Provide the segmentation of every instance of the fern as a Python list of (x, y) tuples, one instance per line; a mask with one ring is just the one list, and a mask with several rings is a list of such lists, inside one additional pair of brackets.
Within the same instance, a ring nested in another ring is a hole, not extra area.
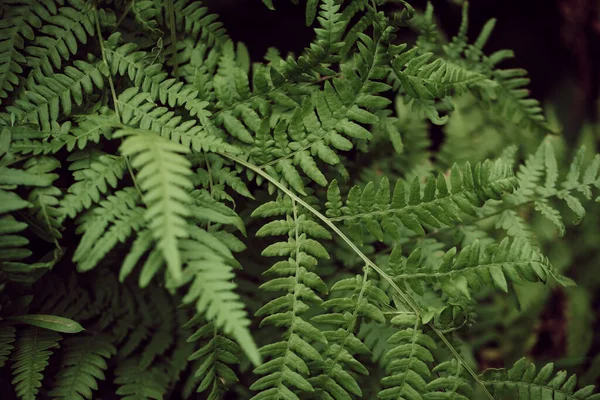
[(399, 236), (399, 226), (404, 226), (418, 235), (425, 235), (424, 227), (438, 228), (443, 225), (451, 225), (462, 222), (462, 215), (476, 215), (476, 207), (481, 207), (487, 199), (500, 199), (503, 193), (513, 191), (517, 183), (510, 168), (500, 161), (475, 165), (473, 169), (468, 163), (461, 169), (455, 163), (450, 176), (450, 188), (445, 177), (441, 174), (436, 177), (432, 175), (428, 178), (422, 193), (419, 178), (415, 177), (409, 185), (398, 179), (391, 196), (389, 181), (386, 177), (382, 178), (378, 189), (372, 181), (362, 189), (356, 185), (351, 189), (344, 206), (337, 181), (332, 182), (328, 190), (327, 214), (334, 221), (343, 221), (349, 228), (354, 239), (360, 241), (363, 236), (363, 227), (378, 240), (383, 240), (384, 232), (397, 240)]
[(41, 386), (41, 381), (43, 377), (42, 373), (48, 364), (48, 359), (54, 351), (53, 349), (59, 347), (58, 343), (62, 338), (58, 333), (41, 328), (32, 327), (20, 333), (17, 338), (16, 349), (13, 353), (12, 357), (13, 363), (12, 368), (14, 377), (12, 381), (18, 396), (23, 399), (35, 399)]
[(554, 367), (553, 363), (547, 364), (537, 372), (534, 364), (524, 358), (518, 361), (508, 370), (491, 370), (484, 373), (486, 384), (494, 389), (494, 396), (500, 399), (519, 398), (541, 398), (544, 396), (550, 396), (553, 398), (576, 399), (595, 399), (599, 396), (593, 394), (594, 386), (587, 386), (579, 390), (575, 390), (576, 380), (576, 376), (572, 375), (568, 377), (566, 371), (560, 371), (554, 377), (552, 374)]
[(253, 371), (265, 376), (256, 381), (250, 388), (260, 392), (252, 399), (279, 397), (298, 398), (293, 391), (297, 389), (308, 392), (314, 391), (313, 385), (306, 379), (309, 372), (307, 361), (321, 361), (322, 357), (312, 343), (328, 343), (326, 336), (309, 322), (302, 318), (302, 314), (309, 308), (307, 302), (322, 303), (321, 299), (314, 291), (327, 292), (327, 286), (312, 270), (318, 263), (317, 258), (328, 258), (328, 252), (317, 242), (309, 236), (328, 237), (328, 232), (314, 222), (299, 214), (296, 204), (292, 201), (268, 202), (254, 211), (253, 216), (286, 216), (286, 220), (275, 220), (265, 225), (257, 232), (258, 236), (287, 234), (289, 238), (287, 242), (277, 242), (266, 248), (262, 254), (268, 256), (288, 256), (287, 260), (276, 263), (264, 273), (279, 276), (268, 281), (261, 286), (266, 291), (287, 291), (286, 295), (273, 299), (258, 310), (255, 316), (265, 316), (260, 326), (267, 324), (287, 328), (282, 341), (269, 344), (261, 348), (261, 354), (271, 359)]
[[(237, 382), (238, 378), (229, 365), (240, 362), (239, 355), (241, 351), (240, 347), (226, 336), (219, 332), (214, 323), (210, 322), (202, 325), (188, 338), (188, 342), (194, 342), (200, 339), (208, 340), (203, 346), (192, 354), (189, 359), (192, 361), (197, 360), (197, 368), (194, 372), (194, 383), (198, 386), (196, 391), (201, 392), (210, 391), (209, 398), (220, 398), (226, 392), (227, 386)], [(195, 325), (203, 319), (198, 315), (185, 325), (189, 327)]]
[(138, 180), (144, 195), (143, 199), (147, 207), (145, 217), (163, 255), (170, 273), (176, 281), (181, 280), (181, 274), (182, 262), (178, 247), (178, 241), (187, 236), (185, 217), (190, 213), (184, 205), (190, 202), (190, 198), (185, 189), (192, 186), (188, 178), (191, 173), (189, 169), (189, 163), (180, 153), (187, 153), (187, 149), (180, 145), (166, 140), (150, 131), (129, 129), (123, 129), (116, 133), (116, 137), (126, 137), (120, 149), (121, 153), (127, 157), (132, 156), (131, 164), (134, 168), (139, 169)]
[(92, 399), (92, 390), (98, 390), (96, 379), (101, 380), (105, 380), (104, 371), (107, 367), (106, 359), (110, 358), (117, 351), (106, 337), (98, 336), (90, 336), (81, 338), (76, 337), (68, 339), (63, 342), (65, 349), (65, 354), (61, 366), (63, 368), (57, 375), (55, 379), (54, 387), (48, 395), (58, 398), (81, 399)]
[[(496, 22), (492, 18), (471, 41), (467, 1), (462, 2), (462, 21), (454, 37), (440, 29), (432, 3), (420, 8), (404, 0), (308, 0), (300, 3), (313, 38), (297, 55), (270, 48), (262, 59), (253, 41), (243, 44), (207, 3), (183, 0), (92, 1), (84, 0), (5, 0), (0, 9), (0, 376), (14, 375), (6, 393), (20, 399), (120, 397), (126, 399), (201, 398), (304, 399), (462, 399), (597, 398), (592, 387), (598, 341), (593, 335), (597, 248), (597, 192), (600, 187), (600, 156), (592, 152), (597, 134), (592, 116), (578, 137), (560, 138), (558, 117), (546, 120), (540, 102), (530, 97), (526, 70), (500, 67), (513, 51), (484, 52)], [(566, 372), (552, 373), (552, 362), (537, 372), (532, 364), (552, 358), (568, 372), (583, 372), (582, 389)], [(531, 357), (505, 369), (484, 369), (520, 358), (524, 353)], [(242, 18), (252, 26), (256, 15), (249, 11)], [(275, 257), (270, 269), (262, 257)]]

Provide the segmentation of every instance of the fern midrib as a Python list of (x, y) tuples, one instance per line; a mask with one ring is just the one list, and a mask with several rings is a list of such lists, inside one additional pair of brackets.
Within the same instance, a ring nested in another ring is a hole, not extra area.
[(413, 362), (416, 357), (414, 357), (417, 339), (418, 339), (418, 333), (417, 331), (419, 323), (419, 319), (417, 319), (413, 328), (412, 336), (411, 340), (410, 353), (408, 357), (409, 361), (407, 366), (403, 373), (402, 381), (400, 385), (397, 386), (401, 388), (398, 394), (397, 400), (404, 400), (403, 395), (403, 389), (405, 385), (408, 376), (407, 371), (412, 369)]
[(422, 278), (436, 278), (451, 277), (454, 275), (462, 275), (466, 272), (471, 270), (492, 268), (493, 267), (501, 267), (506, 264), (513, 265), (524, 265), (535, 263), (540, 265), (545, 271), (550, 272), (547, 263), (543, 262), (543, 260), (519, 260), (511, 261), (507, 260), (502, 262), (483, 264), (479, 264), (455, 270), (444, 272), (421, 273), (407, 274), (402, 274), (394, 276), (394, 279), (402, 279), (406, 280)]
[(280, 393), (283, 382), (284, 375), (283, 371), (287, 368), (288, 355), (291, 350), (291, 344), (292, 336), (294, 333), (297, 302), (298, 290), (300, 279), (300, 266), (298, 261), (300, 252), (299, 237), (299, 232), (297, 218), (297, 209), (295, 200), (292, 199), (292, 204), (294, 223), (295, 247), (295, 256), (296, 264), (292, 310), (292, 316), (289, 331), (289, 336), (286, 344), (286, 348), (282, 365), (281, 372), (277, 385), (277, 400), (280, 400)]

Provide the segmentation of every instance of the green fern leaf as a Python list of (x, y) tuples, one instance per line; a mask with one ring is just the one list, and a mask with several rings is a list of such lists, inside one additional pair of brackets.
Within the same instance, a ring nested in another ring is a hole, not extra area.
[(120, 148), (120, 152), (126, 157), (131, 157), (131, 165), (140, 171), (136, 178), (144, 194), (143, 199), (147, 207), (145, 218), (162, 253), (169, 271), (176, 281), (181, 281), (181, 270), (182, 262), (177, 242), (188, 236), (185, 217), (189, 216), (189, 209), (185, 206), (192, 201), (187, 191), (192, 185), (189, 179), (191, 173), (189, 161), (180, 154), (188, 152), (188, 149), (176, 143), (167, 140), (151, 131), (132, 129), (124, 129), (115, 133), (115, 137), (126, 137)]
[(16, 349), (13, 353), (12, 358), (13, 379), (12, 383), (19, 398), (26, 400), (33, 400), (37, 397), (43, 376), (42, 373), (48, 365), (48, 360), (54, 351), (53, 349), (59, 347), (58, 343), (62, 338), (58, 333), (41, 328), (33, 327), (20, 332), (17, 337), (17, 341), (15, 345)]
[(576, 382), (577, 380), (575, 375), (568, 376), (566, 371), (560, 371), (553, 378), (552, 374), (554, 367), (553, 363), (547, 364), (537, 372), (535, 365), (524, 358), (518, 361), (508, 370), (487, 370), (482, 375), (485, 385), (492, 389), (495, 398), (502, 400), (540, 398), (547, 396), (551, 398), (574, 399), (596, 399), (600, 396), (593, 394), (594, 386), (590, 385), (576, 391)]
[(77, 400), (89, 399), (93, 398), (92, 390), (98, 390), (97, 380), (105, 380), (104, 370), (108, 368), (106, 360), (115, 354), (116, 350), (108, 337), (99, 335), (85, 335), (87, 336), (69, 338), (63, 342), (64, 352), (63, 359), (61, 365), (61, 370), (56, 376), (53, 389), (48, 394), (54, 398), (61, 398)]
[(235, 339), (250, 359), (252, 363), (256, 365), (260, 364), (260, 355), (248, 328), (250, 324), (243, 304), (234, 290), (236, 286), (231, 280), (233, 278), (232, 267), (227, 263), (227, 259), (233, 258), (228, 248), (215, 237), (198, 228), (191, 231), (193, 240), (185, 240), (181, 242), (182, 252), (187, 260), (187, 267), (184, 273), (193, 280), (188, 292), (183, 299), (184, 303), (195, 303), (197, 312), (203, 314), (208, 321), (212, 321), (216, 327)]

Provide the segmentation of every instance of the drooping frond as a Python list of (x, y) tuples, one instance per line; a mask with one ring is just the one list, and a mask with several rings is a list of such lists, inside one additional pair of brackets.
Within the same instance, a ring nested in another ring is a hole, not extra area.
[(231, 280), (234, 276), (231, 265), (232, 254), (225, 244), (216, 237), (199, 228), (193, 228), (190, 233), (192, 238), (181, 242), (182, 253), (186, 262), (186, 269), (183, 274), (192, 283), (183, 299), (183, 303), (194, 303), (198, 313), (214, 323), (216, 328), (235, 339), (241, 348), (255, 365), (260, 364), (260, 356), (253, 338), (249, 330), (250, 321), (244, 306), (235, 290), (236, 284)]
[(261, 326), (266, 324), (284, 328), (285, 332), (282, 341), (270, 343), (260, 349), (262, 355), (270, 359), (253, 372), (264, 376), (252, 384), (251, 389), (259, 392), (252, 399), (286, 398), (299, 400), (294, 391), (314, 392), (314, 388), (307, 378), (310, 374), (308, 364), (312, 362), (322, 362), (322, 357), (315, 347), (316, 343), (328, 344), (323, 332), (302, 317), (312, 303), (320, 304), (322, 301), (315, 291), (326, 293), (328, 288), (318, 275), (313, 272), (318, 263), (318, 258), (329, 258), (328, 253), (320, 243), (309, 237), (328, 238), (330, 234), (317, 223), (300, 214), (297, 205), (288, 199), (265, 203), (254, 211), (253, 215), (261, 217), (276, 217), (285, 216), (284, 220), (275, 220), (266, 224), (257, 232), (257, 236), (288, 235), (288, 241), (274, 243), (261, 252), (265, 256), (288, 257), (274, 265), (264, 273), (275, 277), (260, 286), (263, 291), (283, 291), (287, 293), (270, 301), (258, 310), (255, 315), (264, 317)]
[(476, 208), (480, 207), (489, 199), (500, 199), (502, 195), (515, 189), (517, 182), (509, 166), (499, 160), (476, 165), (473, 169), (468, 162), (462, 169), (454, 165), (448, 182), (441, 173), (437, 178), (432, 175), (428, 178), (422, 192), (420, 179), (416, 176), (408, 186), (403, 180), (398, 180), (390, 197), (390, 184), (386, 176), (382, 179), (377, 189), (372, 181), (362, 189), (356, 185), (351, 189), (345, 202), (343, 202), (337, 182), (332, 182), (328, 190), (327, 215), (334, 221), (339, 221), (348, 226), (354, 239), (360, 242), (364, 236), (363, 227), (378, 240), (383, 240), (384, 233), (399, 239), (399, 226), (404, 226), (418, 235), (425, 234), (424, 227), (438, 228), (443, 225), (452, 225), (462, 222), (462, 215), (476, 216)]
[(484, 380), (485, 385), (491, 389), (494, 397), (499, 400), (518, 400), (544, 398), (559, 399), (582, 399), (597, 400), (600, 396), (594, 393), (594, 385), (589, 385), (576, 391), (577, 378), (574, 374), (569, 377), (566, 371), (560, 371), (553, 376), (554, 363), (547, 364), (538, 371), (535, 365), (525, 358), (521, 358), (509, 369), (486, 370), (481, 376)]
[(62, 338), (59, 334), (53, 331), (41, 328), (32, 327), (19, 332), (17, 336), (16, 348), (12, 355), (12, 360), (13, 378), (12, 383), (18, 396), (24, 400), (36, 400), (43, 377), (42, 373), (48, 364), (48, 360), (54, 351), (54, 349), (59, 347), (58, 343)]
[(98, 389), (97, 380), (104, 380), (105, 376), (104, 372), (107, 368), (106, 360), (116, 353), (116, 349), (111, 343), (110, 337), (89, 334), (84, 337), (75, 337), (67, 339), (63, 343), (64, 352), (61, 365), (62, 368), (55, 378), (54, 387), (48, 394), (54, 398), (62, 398), (72, 400), (92, 399), (93, 395), (92, 391)]
[(181, 281), (182, 262), (178, 242), (188, 236), (186, 217), (190, 214), (186, 206), (191, 200), (188, 190), (192, 187), (189, 177), (191, 173), (189, 161), (182, 155), (189, 151), (186, 147), (166, 139), (152, 131), (137, 129), (125, 128), (115, 133), (115, 137), (125, 137), (120, 149), (121, 154), (126, 157), (131, 157), (131, 165), (139, 171), (136, 177), (138, 183), (143, 193), (143, 200), (146, 205), (145, 219), (156, 240), (169, 269), (175, 281)]

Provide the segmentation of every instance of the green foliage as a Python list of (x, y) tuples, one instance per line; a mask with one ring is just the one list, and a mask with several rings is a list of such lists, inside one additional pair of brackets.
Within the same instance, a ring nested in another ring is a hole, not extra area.
[[(122, 1), (6, 0), (0, 8), (0, 381), (7, 398), (122, 399), (206, 398), (281, 399), (593, 399), (598, 366), (594, 308), (600, 282), (590, 260), (597, 260), (600, 157), (591, 150), (599, 136), (591, 127), (570, 143), (557, 135), (538, 102), (528, 96), (526, 70), (499, 68), (500, 62), (512, 57), (510, 49), (487, 55), (483, 52), (496, 20), (488, 21), (472, 44), (468, 39), (468, 2), (463, 2), (460, 30), (447, 41), (437, 25), (432, 4), (421, 10), (404, 1), (306, 0), (304, 21), (314, 29), (314, 39), (298, 56), (270, 49), (263, 61), (230, 37), (215, 13), (199, 1), (172, 0)], [(553, 374), (552, 362), (538, 370), (521, 355), (546, 362), (533, 345), (544, 342), (547, 303), (562, 325), (551, 323), (552, 333), (565, 339), (548, 353), (564, 371)], [(432, 145), (431, 124), (444, 125), (441, 148)], [(487, 368), (491, 353), (494, 365), (512, 365), (509, 369)], [(577, 387), (574, 373), (581, 373), (582, 388)], [(270, 10), (278, 4), (263, 0)]]

